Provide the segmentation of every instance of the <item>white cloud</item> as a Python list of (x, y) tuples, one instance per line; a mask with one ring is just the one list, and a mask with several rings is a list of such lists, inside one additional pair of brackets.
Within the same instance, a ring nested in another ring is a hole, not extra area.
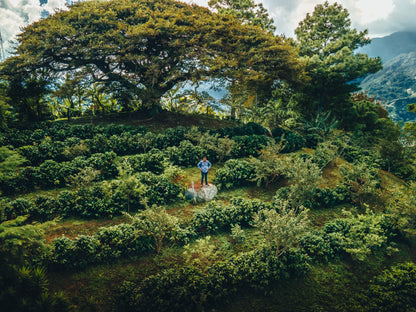
[[(305, 18), (307, 13), (312, 13), (316, 5), (325, 2), (322, 0), (294, 0), (290, 1), (280, 0), (263, 0), (265, 7), (272, 13), (279, 33), (284, 33), (289, 36), (294, 36), (294, 30), (301, 20)], [(335, 1), (331, 0), (330, 3), (338, 2), (348, 9), (354, 27), (361, 29), (368, 28), (368, 23), (376, 21), (385, 20), (396, 6), (393, 0), (341, 0)], [(378, 30), (369, 29), (370, 35), (378, 33)], [(413, 0), (404, 0), (407, 1), (415, 1)]]
[[(265, 7), (269, 12), (275, 21), (278, 33), (283, 33), (289, 36), (294, 36), (294, 30), (300, 21), (305, 18), (306, 14), (313, 12), (315, 6), (324, 2), (324, 0), (293, 0), (289, 1), (285, 0), (254, 0), (257, 2), (262, 2)], [(331, 3), (336, 2), (340, 3), (349, 10), (354, 26), (360, 28), (360, 29), (367, 28), (368, 23), (379, 21), (384, 21), (397, 6), (396, 2), (404, 1), (402, 0), (336, 0), (338, 1), (330, 0)], [(184, 0), (184, 2), (191, 3), (195, 3), (201, 5), (207, 5), (208, 0)], [(405, 1), (411, 1), (416, 2), (416, 0), (404, 0)], [(378, 28), (374, 33), (378, 35)]]
[(46, 10), (53, 13), (56, 8), (63, 9), (65, 8), (66, 0), (49, 0), (49, 4), (41, 6), (39, 0), (0, 0), (0, 29), (4, 43), (4, 47), (7, 53), (12, 51), (13, 47), (10, 41), (15, 40), (15, 36), (20, 32), (21, 28), (40, 19), (42, 11)]
[(416, 31), (416, 20), (415, 16), (416, 10), (416, 0), (393, 0), (394, 7), (392, 11), (385, 18), (371, 21), (368, 25), (369, 29), (375, 33), (380, 35), (385, 34), (391, 33), (399, 31)]

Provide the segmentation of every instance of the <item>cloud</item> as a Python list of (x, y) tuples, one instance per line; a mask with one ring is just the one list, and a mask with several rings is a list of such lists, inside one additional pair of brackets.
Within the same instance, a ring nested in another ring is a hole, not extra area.
[[(331, 3), (338, 2), (348, 9), (353, 26), (359, 30), (368, 29), (371, 37), (387, 35), (397, 31), (409, 30), (416, 31), (416, 19), (414, 15), (416, 11), (416, 0), (336, 0), (338, 1), (330, 0)], [(295, 29), (301, 20), (305, 18), (307, 13), (312, 13), (316, 4), (322, 4), (325, 0), (254, 0), (257, 2), (262, 2), (265, 7), (274, 19), (278, 33), (293, 37)], [(207, 0), (185, 0), (185, 2), (191, 3), (196, 3), (200, 5), (206, 5)]]
[(377, 20), (372, 21), (368, 24), (368, 28), (375, 34), (380, 35), (388, 34), (399, 31), (411, 31), (416, 32), (416, 20), (415, 16), (416, 10), (416, 0), (393, 0), (394, 9), (385, 18)]
[[(273, 17), (279, 33), (283, 33), (289, 36), (294, 36), (294, 32), (300, 21), (304, 19), (307, 13), (312, 13), (315, 6), (324, 2), (323, 0), (294, 0), (290, 1), (280, 0), (263, 0), (264, 5), (269, 11)], [(341, 0), (335, 1), (331, 0), (330, 3), (338, 2), (344, 6), (349, 11), (353, 26), (359, 29), (365, 29), (370, 27), (369, 23), (372, 22), (385, 20), (393, 10), (395, 8), (394, 1), (398, 2), (403, 0), (379, 0), (376, 2), (373, 0)], [(370, 28), (370, 35), (381, 33), (378, 29), (374, 30)], [(407, 1), (416, 1), (414, 0), (404, 0)]]
[(0, 0), (0, 20), (1, 22), (0, 29), (4, 43), (4, 47), (7, 54), (13, 51), (13, 45), (10, 41), (15, 40), (17, 34), (20, 33), (22, 27), (40, 19), (43, 11), (48, 11), (49, 13), (53, 13), (55, 9), (65, 9), (66, 0), (49, 0), (47, 4), (41, 5), (40, 0)]
[[(336, 2), (340, 3), (349, 11), (353, 26), (359, 29), (365, 29), (370, 27), (370, 34), (375, 35), (381, 33), (389, 33), (389, 31), (381, 31), (380, 27), (376, 27), (378, 24), (368, 24), (379, 22), (382, 26), (386, 18), (390, 18), (390, 13), (394, 10), (403, 11), (409, 9), (397, 4), (402, 1), (415, 3), (416, 0), (377, 0), (377, 2), (373, 0), (330, 0), (331, 3)], [(304, 19), (307, 13), (312, 13), (316, 4), (322, 4), (324, 0), (255, 0), (257, 3), (262, 2), (265, 7), (273, 18), (277, 28), (277, 32), (292, 37), (294, 36), (294, 32), (300, 21)], [(184, 0), (185, 2), (203, 5), (207, 5), (207, 0)], [(409, 24), (409, 19), (406, 19), (402, 24)], [(408, 15), (416, 10), (407, 11)], [(384, 29), (389, 29), (385, 25)], [(374, 26), (374, 32), (372, 29)], [(412, 21), (416, 19), (411, 19)]]

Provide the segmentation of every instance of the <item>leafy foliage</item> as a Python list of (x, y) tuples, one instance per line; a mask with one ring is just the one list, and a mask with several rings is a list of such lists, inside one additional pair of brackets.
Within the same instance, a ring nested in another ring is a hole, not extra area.
[(123, 257), (136, 257), (146, 252), (151, 249), (151, 242), (149, 237), (138, 234), (138, 229), (132, 225), (126, 224), (122, 224), (114, 226), (102, 228), (92, 236), (81, 235), (72, 240), (64, 236), (53, 240), (46, 258), (45, 262), (50, 268), (64, 270), (83, 269), (90, 265), (100, 263), (110, 263)]
[(356, 203), (361, 206), (363, 206), (366, 200), (374, 198), (376, 191), (380, 186), (380, 182), (378, 174), (378, 169), (374, 166), (370, 166), (364, 162), (359, 162), (356, 164), (351, 166), (349, 165), (345, 165), (340, 168), (340, 171), (342, 175), (344, 180), (344, 184), (348, 187), (352, 201)]
[(384, 271), (372, 281), (369, 290), (369, 297), (371, 298), (369, 311), (413, 311), (415, 304), (416, 286), (415, 282), (416, 278), (416, 269), (415, 264), (410, 262), (411, 263), (404, 263), (396, 265)]
[(162, 247), (163, 240), (169, 236), (175, 226), (178, 222), (177, 218), (168, 214), (165, 210), (159, 207), (153, 207), (142, 211), (133, 216), (126, 214), (128, 216), (132, 219), (134, 227), (138, 230), (139, 235), (148, 236), (152, 236), (154, 240), (155, 247), (156, 253), (159, 253)]
[(279, 203), (275, 203), (273, 207), (277, 209), (262, 210), (255, 214), (253, 220), (254, 225), (263, 235), (268, 248), (275, 250), (275, 256), (278, 257), (282, 256), (286, 251), (297, 243), (298, 237), (307, 231), (308, 223), (308, 211), (302, 206), (296, 209), (290, 208), (287, 202), (283, 202)]
[(301, 157), (291, 157), (282, 159), (281, 164), (284, 174), (290, 180), (290, 186), (286, 188), (282, 188), (277, 191), (275, 198), (278, 200), (288, 201), (291, 206), (295, 207), (299, 206), (304, 202), (313, 197), (312, 194), (318, 185), (321, 179), (322, 171), (320, 167), (309, 158), (302, 159)]
[(369, 43), (371, 41), (366, 37), (368, 30), (359, 32), (355, 29), (350, 29), (351, 23), (348, 11), (337, 3), (332, 4), (327, 2), (316, 6), (313, 14), (308, 14), (295, 31), (300, 50), (300, 56), (305, 60), (307, 70), (311, 80), (305, 84), (306, 90), (306, 113), (329, 111), (339, 120), (344, 121), (342, 125), (347, 128), (351, 105), (348, 101), (350, 92), (357, 90), (357, 80), (364, 77), (369, 73), (374, 73), (381, 69), (381, 60), (377, 58), (371, 58), (364, 54), (354, 53), (356, 49)]
[[(2, 66), (1, 77), (9, 79), (17, 75), (20, 81), (26, 81), (26, 86), (32, 79), (29, 73), (40, 76), (45, 83), (55, 81), (57, 76), (66, 78), (77, 77), (79, 83), (89, 82), (104, 92), (115, 95), (121, 105), (127, 110), (136, 109), (139, 100), (144, 108), (158, 108), (163, 95), (180, 83), (187, 81), (194, 81), (213, 76), (232, 77), (244, 75), (249, 80), (255, 80), (266, 75), (270, 79), (295, 80), (301, 66), (296, 57), (295, 50), (286, 40), (256, 26), (239, 20), (231, 15), (216, 14), (203, 7), (190, 5), (177, 1), (157, 1), (141, 0), (137, 1), (78, 2), (72, 5), (70, 10), (62, 11), (29, 26), (19, 36), (16, 54), (7, 60)], [(259, 16), (268, 16), (265, 11), (260, 9)], [(44, 94), (34, 91), (39, 98)], [(101, 105), (103, 101), (99, 100), (96, 104)], [(30, 58), (33, 62), (24, 62)], [(66, 36), (71, 33), (71, 40)], [(264, 70), (272, 67), (273, 71)]]
[(214, 233), (219, 231), (230, 230), (231, 226), (238, 224), (246, 227), (251, 224), (254, 214), (263, 209), (269, 208), (269, 204), (258, 200), (248, 200), (241, 198), (233, 198), (230, 205), (225, 205), (219, 202), (212, 202), (207, 204), (203, 209), (196, 211), (190, 223), (190, 228), (198, 234)]
[(359, 214), (355, 216), (350, 212), (344, 210), (345, 219), (336, 219), (327, 223), (323, 230), (335, 250), (342, 251), (352, 256), (354, 260), (365, 261), (371, 255), (380, 255), (384, 253), (392, 253), (395, 249), (392, 243), (391, 243), (388, 230), (384, 227), (384, 215), (376, 215), (367, 209), (366, 214)]
[(226, 188), (231, 188), (250, 184), (255, 177), (255, 169), (252, 163), (248, 162), (250, 161), (242, 160), (231, 159), (226, 162), (224, 167), (218, 169), (213, 182), (221, 189)]
[(138, 285), (131, 282), (124, 282), (120, 287), (117, 298), (119, 311), (192, 311), (206, 307), (211, 307), (219, 304), (224, 299), (228, 298), (246, 285), (255, 290), (266, 290), (271, 283), (292, 276), (301, 276), (308, 271), (308, 258), (304, 255), (294, 252), (289, 253), (285, 256), (278, 258), (266, 251), (260, 250), (241, 254), (226, 261), (220, 261), (211, 266), (206, 273), (197, 268), (184, 267), (177, 269), (168, 269), (159, 274), (147, 278)]

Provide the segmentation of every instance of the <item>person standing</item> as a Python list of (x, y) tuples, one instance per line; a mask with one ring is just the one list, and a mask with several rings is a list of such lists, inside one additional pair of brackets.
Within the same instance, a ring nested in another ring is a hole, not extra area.
[(207, 179), (208, 173), (212, 165), (207, 159), (208, 158), (204, 157), (203, 158), (197, 165), (201, 172), (201, 188), (203, 185), (204, 178), (205, 180), (206, 185), (208, 185)]

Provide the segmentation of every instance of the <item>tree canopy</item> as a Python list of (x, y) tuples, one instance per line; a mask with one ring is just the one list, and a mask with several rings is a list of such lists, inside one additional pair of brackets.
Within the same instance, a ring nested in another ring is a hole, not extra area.
[(249, 24), (258, 25), (272, 32), (276, 30), (274, 24), (274, 20), (270, 16), (267, 11), (261, 3), (256, 3), (252, 0), (210, 0), (208, 4), (212, 8), (218, 11), (219, 13), (228, 15), (229, 14), (233, 15), (244, 22)]
[(381, 69), (381, 60), (377, 58), (370, 58), (367, 54), (353, 53), (356, 49), (370, 43), (370, 39), (366, 37), (368, 30), (361, 31), (351, 28), (351, 21), (349, 17), (349, 12), (338, 3), (330, 4), (326, 2), (316, 6), (312, 14), (308, 13), (305, 19), (301, 21), (295, 32), (300, 50), (300, 55), (306, 62), (307, 74), (312, 78), (305, 86), (305, 104), (309, 106), (304, 109), (309, 113), (324, 110), (331, 110), (336, 117), (342, 119), (351, 106), (348, 100), (350, 93), (358, 90), (359, 79), (376, 72)]
[(27, 80), (39, 79), (51, 82), (62, 81), (69, 75), (80, 77), (92, 83), (98, 83), (105, 91), (114, 95), (125, 109), (138, 102), (145, 107), (158, 107), (162, 96), (179, 83), (186, 81), (197, 81), (209, 77), (244, 76), (246, 80), (257, 80), (266, 77), (272, 80), (296, 80), (302, 68), (296, 56), (296, 51), (288, 42), (255, 24), (248, 24), (232, 16), (214, 13), (208, 9), (171, 0), (134, 0), (119, 1), (88, 1), (76, 3), (67, 11), (62, 11), (45, 19), (28, 26), (18, 37), (18, 43), (15, 53), (0, 67), (0, 76), (7, 81), (17, 76), (23, 86)]

